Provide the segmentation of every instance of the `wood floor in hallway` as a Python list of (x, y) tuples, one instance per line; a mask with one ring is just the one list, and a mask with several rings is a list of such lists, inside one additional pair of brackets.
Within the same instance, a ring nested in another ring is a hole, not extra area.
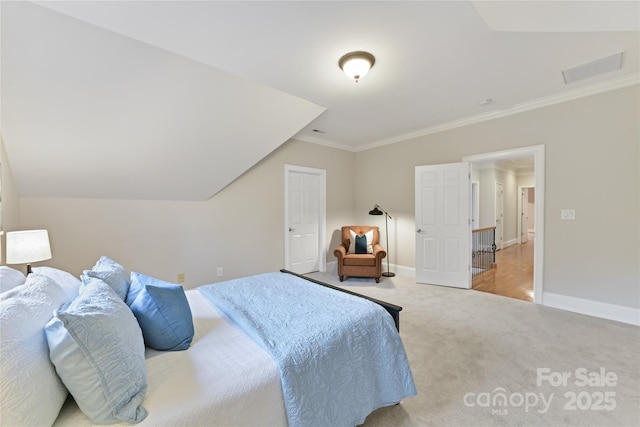
[(533, 300), (533, 271), (534, 249), (534, 238), (532, 235), (528, 242), (514, 245), (496, 252), (496, 260), (497, 268), (488, 271), (473, 279), (473, 289), (479, 291), (486, 292), (532, 302)]

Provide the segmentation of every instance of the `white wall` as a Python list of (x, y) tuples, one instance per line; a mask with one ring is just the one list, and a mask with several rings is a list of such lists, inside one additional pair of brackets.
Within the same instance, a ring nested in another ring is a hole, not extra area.
[(504, 247), (514, 244), (517, 238), (517, 194), (518, 190), (516, 177), (514, 172), (512, 171), (497, 169), (496, 172), (497, 181), (503, 183), (504, 198), (503, 219), (503, 241), (505, 245)]
[[(2, 137), (0, 132), (0, 142), (1, 188), (2, 208), (1, 206), (2, 224), (0, 231), (4, 232), (18, 230), (19, 228), (19, 201), (18, 194), (15, 187), (11, 170), (11, 166), (6, 154)], [(0, 264), (4, 263), (4, 258), (5, 250), (4, 245), (5, 239), (2, 235), (0, 238)]]
[(495, 216), (496, 218), (496, 190), (495, 192), (497, 178), (495, 169), (490, 168), (488, 169), (482, 169), (479, 174), (479, 193), (480, 217), (479, 215), (480, 228), (491, 227), (496, 225)]
[[(367, 174), (356, 174), (356, 213), (363, 214), (374, 200), (397, 215), (398, 228), (394, 240), (398, 264), (411, 268), (415, 266), (414, 193), (414, 167), (420, 165), (459, 162), (464, 156), (544, 144), (546, 160), (544, 292), (629, 307), (640, 308), (640, 172), (640, 100), (639, 85), (629, 87), (414, 139), (357, 153), (357, 169), (379, 170), (383, 178), (372, 183)], [(576, 209), (576, 221), (560, 221), (560, 209)]]
[(527, 230), (535, 230), (535, 188), (530, 187), (528, 190), (528, 204), (527, 211), (528, 215)]
[[(100, 255), (107, 255), (131, 269), (175, 283), (178, 273), (185, 273), (187, 287), (268, 271), (276, 271), (284, 266), (284, 164), (290, 164), (325, 169), (327, 173), (327, 223), (328, 261), (334, 260), (332, 248), (338, 244), (340, 227), (346, 223), (352, 223), (354, 210), (353, 183), (355, 155), (349, 152), (291, 140), (211, 199), (203, 202), (177, 202), (167, 201), (24, 198), (20, 200), (21, 226), (25, 228), (47, 228), (50, 234), (53, 256), (46, 264), (80, 274), (83, 269), (90, 268)], [(215, 269), (220, 266), (224, 268), (224, 277), (216, 277)]]
[[(516, 174), (516, 184), (518, 189), (523, 188), (527, 190), (529, 199), (527, 214), (528, 216), (528, 221), (525, 225), (526, 230), (534, 230), (535, 228), (535, 173), (526, 170), (520, 171)], [(518, 206), (520, 202), (520, 194), (517, 194), (517, 202)], [(517, 228), (521, 222), (517, 219)], [(518, 236), (519, 230), (516, 230), (516, 239)], [(519, 205), (518, 207), (518, 213), (519, 211)]]

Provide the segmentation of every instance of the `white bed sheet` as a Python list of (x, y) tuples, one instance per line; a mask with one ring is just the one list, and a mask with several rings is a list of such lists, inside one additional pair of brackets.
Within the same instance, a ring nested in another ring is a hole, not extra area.
[[(143, 404), (149, 414), (138, 426), (163, 427), (216, 425), (225, 426), (287, 426), (287, 419), (283, 400), (281, 382), (277, 366), (268, 354), (237, 328), (225, 320), (220, 312), (197, 290), (188, 290), (186, 294), (194, 317), (195, 335), (189, 350), (174, 352), (159, 352), (148, 348), (146, 353), (147, 363), (148, 389)], [(55, 427), (69, 426), (80, 427), (93, 425), (72, 400), (67, 400), (55, 423)], [(132, 424), (123, 423), (116, 425), (128, 426)]]

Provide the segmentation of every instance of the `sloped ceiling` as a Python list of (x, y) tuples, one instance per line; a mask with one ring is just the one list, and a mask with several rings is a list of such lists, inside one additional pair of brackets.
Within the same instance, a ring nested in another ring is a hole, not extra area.
[(283, 143), (326, 109), (305, 100), (226, 73), (199, 62), (29, 3), (2, 2), (2, 132), (19, 194), (24, 197), (55, 197), (202, 200), (209, 198)]
[[(2, 134), (20, 195), (201, 200), (210, 197), (288, 139), (292, 138), (357, 151), (604, 90), (640, 82), (640, 2), (594, 1), (477, 2), (458, 1), (149, 1), (2, 2)], [(562, 70), (623, 51), (622, 68), (565, 85)], [(339, 57), (352, 50), (367, 50), (376, 56), (376, 66), (357, 84), (346, 78), (337, 65)]]

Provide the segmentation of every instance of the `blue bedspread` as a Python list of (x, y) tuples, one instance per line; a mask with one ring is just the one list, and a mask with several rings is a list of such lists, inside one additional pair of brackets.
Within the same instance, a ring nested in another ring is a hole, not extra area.
[(204, 295), (235, 324), (272, 356), (280, 370), (284, 400), (289, 426), (352, 426), (363, 423), (367, 415), (377, 408), (394, 404), (407, 397), (415, 395), (416, 391), (404, 348), (390, 315), (380, 306), (370, 301), (323, 287), (285, 273), (269, 273), (198, 287), (199, 291)]

